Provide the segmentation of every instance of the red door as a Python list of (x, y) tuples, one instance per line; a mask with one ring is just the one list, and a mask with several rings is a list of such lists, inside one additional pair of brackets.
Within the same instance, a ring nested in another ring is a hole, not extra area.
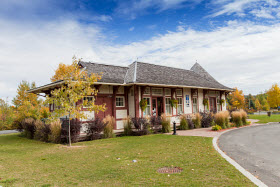
[(97, 115), (96, 113), (96, 117), (100, 117), (98, 118), (102, 119), (108, 115), (112, 115), (111, 116), (113, 115), (112, 107), (113, 109), (112, 104), (112, 97), (104, 96), (97, 96), (95, 103), (97, 105), (107, 104), (106, 105), (106, 110), (104, 112), (100, 111), (99, 111)]
[(216, 108), (216, 98), (215, 97), (211, 97), (209, 98), (210, 110), (212, 112), (216, 112), (217, 111)]

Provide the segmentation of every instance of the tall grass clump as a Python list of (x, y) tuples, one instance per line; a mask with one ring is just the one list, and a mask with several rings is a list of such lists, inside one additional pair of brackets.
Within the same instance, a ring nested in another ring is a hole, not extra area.
[(214, 117), (215, 123), (221, 127), (223, 128), (221, 129), (225, 129), (229, 127), (229, 112), (227, 111), (222, 111), (217, 113), (216, 113)]
[(240, 111), (243, 125), (246, 125), (247, 123), (247, 114), (242, 108)]
[(114, 126), (115, 122), (115, 121), (114, 117), (113, 117), (109, 115), (108, 115), (103, 119), (105, 124), (106, 123), (108, 124), (105, 127), (103, 133), (104, 131), (104, 138), (111, 138), (115, 137), (115, 135), (113, 131)]
[(231, 113), (232, 121), (235, 125), (237, 127), (239, 127), (243, 125), (242, 120), (242, 116), (240, 112), (239, 111), (235, 111)]
[(132, 135), (132, 122), (130, 117), (128, 116), (125, 120), (124, 118), (123, 124), (124, 122), (124, 134), (125, 136), (129, 136)]
[(170, 120), (169, 116), (168, 118), (166, 114), (162, 114), (161, 118), (162, 116), (162, 131), (163, 133), (167, 133), (171, 132), (171, 128), (170, 123), (171, 123)]
[(201, 115), (198, 113), (196, 113), (193, 117), (192, 122), (193, 120), (194, 128), (200, 128), (201, 126)]
[(34, 123), (36, 130), (34, 134), (34, 139), (41, 141), (48, 142), (48, 137), (50, 133), (50, 128), (49, 124), (46, 124), (40, 120), (35, 120)]
[(35, 120), (32, 118), (27, 118), (25, 119), (21, 122), (21, 123), (23, 130), (23, 136), (25, 136), (30, 139), (33, 139), (34, 138), (35, 130), (36, 132)]
[(188, 129), (188, 125), (187, 116), (185, 115), (181, 115), (180, 118), (180, 124), (179, 129), (182, 130), (187, 130)]
[(55, 121), (50, 123), (49, 127), (50, 129), (50, 133), (48, 137), (48, 140), (53, 143), (60, 143), (61, 141), (61, 123), (59, 119)]

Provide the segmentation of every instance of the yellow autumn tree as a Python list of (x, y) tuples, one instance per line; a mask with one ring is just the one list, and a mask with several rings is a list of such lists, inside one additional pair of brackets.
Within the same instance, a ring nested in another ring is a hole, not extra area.
[(268, 97), (267, 100), (271, 108), (272, 107), (277, 107), (277, 109), (280, 105), (280, 89), (278, 85), (279, 84), (274, 84), (267, 92)]
[(61, 63), (60, 63), (57, 69), (56, 68), (55, 74), (51, 77), (50, 81), (51, 79), (51, 82), (53, 82), (57, 81), (62, 80), (67, 77), (70, 77), (72, 72), (76, 71), (75, 70), (75, 66), (72, 65), (74, 64), (69, 65)]
[(12, 102), (15, 107), (15, 115), (16, 115), (15, 119), (14, 124), (16, 128), (20, 128), (20, 126), (19, 125), (22, 120), (26, 118), (30, 118), (39, 119), (40, 117), (40, 105), (42, 102), (38, 100), (38, 96), (35, 94), (26, 92), (28, 91), (28, 90), (36, 87), (35, 83), (34, 82), (30, 84), (30, 83), (26, 81), (22, 81), (19, 85), (17, 89), (17, 94), (13, 100)]
[(256, 98), (255, 102), (255, 106), (258, 112), (259, 111), (262, 109), (262, 106), (258, 98), (257, 100)]
[(231, 99), (232, 106), (238, 109), (244, 108), (245, 106), (245, 98), (242, 90), (237, 90), (239, 89), (235, 88), (235, 91), (229, 94), (229, 96)]
[(94, 98), (93, 98), (93, 102), (89, 102), (86, 100), (79, 105), (75, 104), (79, 101), (83, 100), (84, 97), (89, 96), (97, 96), (97, 90), (92, 86), (96, 82), (101, 79), (102, 74), (89, 74), (85, 71), (81, 71), (81, 70), (78, 64), (78, 60), (74, 56), (73, 58), (72, 67), (72, 71), (68, 73), (64, 74), (63, 78), (64, 84), (59, 88), (57, 88), (51, 91), (51, 94), (46, 97), (46, 104), (53, 104), (56, 106), (53, 113), (48, 119), (52, 121), (63, 116), (68, 116), (70, 120), (69, 121), (68, 137), (69, 139), (69, 146), (71, 146), (70, 121), (72, 119), (87, 119), (87, 114), (81, 111), (82, 107), (87, 107), (88, 111), (94, 111), (96, 112), (105, 110), (105, 105), (95, 105)]
[(8, 101), (6, 101), (2, 99), (0, 99), (0, 131), (2, 130), (6, 130), (13, 129), (13, 127), (12, 125), (15, 117), (13, 107), (8, 104)]

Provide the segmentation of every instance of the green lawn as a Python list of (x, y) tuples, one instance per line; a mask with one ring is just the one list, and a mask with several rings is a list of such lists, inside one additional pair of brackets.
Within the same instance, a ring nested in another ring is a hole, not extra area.
[[(75, 146), (84, 146), (82, 147), (70, 148), (60, 145), (40, 142), (20, 137), (16, 134), (9, 135), (0, 135), (0, 186), (104, 186), (149, 186), (153, 185), (158, 186), (253, 186), (253, 184), (216, 152), (212, 146), (212, 138), (194, 137), (188, 137), (165, 135), (153, 135), (137, 137), (123, 137), (76, 143)], [(157, 169), (165, 166), (177, 166), (183, 168), (182, 174), (162, 174), (156, 173)], [(138, 161), (135, 163), (131, 162), (134, 159)]]
[(271, 115), (271, 117), (269, 117), (266, 115), (249, 115), (249, 118), (252, 119), (256, 119), (260, 120), (260, 121), (256, 123), (261, 123), (276, 122), (280, 122), (280, 115)]

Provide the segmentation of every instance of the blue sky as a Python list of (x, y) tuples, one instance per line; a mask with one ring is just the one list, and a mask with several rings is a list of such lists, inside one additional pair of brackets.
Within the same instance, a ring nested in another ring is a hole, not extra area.
[(7, 98), (11, 99), (14, 95), (18, 84), (21, 80), (36, 81), (37, 85), (46, 84), (60, 62), (71, 63), (71, 57), (75, 55), (85, 60), (118, 65), (127, 65), (136, 60), (182, 68), (188, 69), (194, 64), (196, 60), (218, 80), (228, 86), (241, 88), (246, 93), (256, 94), (269, 88), (272, 83), (279, 83), (280, 76), (278, 72), (280, 57), (278, 50), (280, 46), (280, 2), (276, 0), (144, 0), (123, 1), (119, 0), (47, 0), (1, 0), (0, 5), (0, 92), (0, 98)]

